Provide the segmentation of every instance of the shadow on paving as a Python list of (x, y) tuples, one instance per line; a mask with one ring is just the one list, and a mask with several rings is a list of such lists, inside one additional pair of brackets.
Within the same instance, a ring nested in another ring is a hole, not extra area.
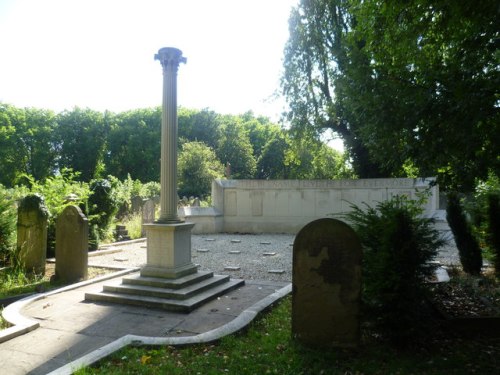
[(209, 302), (188, 314), (172, 312), (136, 306), (88, 302), (84, 300), (85, 292), (98, 292), (108, 280), (56, 294), (51, 295), (29, 304), (19, 312), (24, 316), (40, 321), (40, 328), (26, 334), (0, 344), (0, 357), (3, 369), (8, 369), (9, 375), (22, 374), (46, 374), (63, 366), (128, 334), (152, 337), (174, 337), (191, 336), (210, 331), (231, 322), (243, 311), (289, 283), (285, 283), (248, 281), (245, 286)]

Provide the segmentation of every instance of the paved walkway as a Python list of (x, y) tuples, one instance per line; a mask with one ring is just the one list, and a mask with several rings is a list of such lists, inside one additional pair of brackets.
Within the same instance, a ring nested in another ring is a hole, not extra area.
[[(177, 313), (132, 306), (85, 302), (84, 297), (85, 292), (100, 292), (104, 283), (112, 283), (108, 280), (99, 279), (74, 285), (52, 292), (35, 296), (9, 305), (2, 314), (14, 326), (0, 332), (0, 374), (69, 374), (76, 369), (94, 362), (131, 343), (141, 343), (149, 345), (177, 345), (210, 342), (241, 329), (254, 319), (259, 312), (291, 292), (291, 258), (293, 237), (286, 235), (265, 236), (220, 234), (207, 236), (193, 236), (193, 260), (220, 274), (229, 274), (233, 277), (246, 279), (245, 286), (208, 303), (189, 314)], [(145, 240), (114, 244), (98, 256), (89, 257), (89, 264), (127, 267), (138, 266), (145, 263)], [(456, 248), (450, 246), (440, 252), (440, 259), (447, 264), (456, 262)], [(228, 272), (224, 267), (235, 264), (242, 267), (238, 271)], [(138, 268), (129, 268), (112, 279), (121, 278), (124, 272), (136, 272)]]
[[(76, 284), (67, 288), (20, 301), (8, 306), (4, 311), (4, 317), (17, 325), (3, 331), (4, 339), (0, 334), (0, 373), (12, 375), (23, 374), (69, 374), (76, 369), (94, 362), (131, 343), (141, 343), (149, 345), (167, 345), (188, 344), (213, 341), (244, 327), (261, 311), (287, 294), (291, 291), (291, 284), (284, 282), (262, 281), (247, 281), (245, 286), (206, 304), (200, 308), (188, 314), (170, 312), (140, 307), (99, 303), (89, 303), (84, 300), (84, 292), (100, 291), (106, 281), (102, 281)], [(9, 333), (14, 337), (3, 342)], [(30, 331), (17, 336), (15, 334)]]

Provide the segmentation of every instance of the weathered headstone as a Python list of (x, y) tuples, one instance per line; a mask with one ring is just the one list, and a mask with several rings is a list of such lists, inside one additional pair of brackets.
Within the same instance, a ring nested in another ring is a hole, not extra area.
[(339, 220), (326, 218), (313, 221), (300, 230), (296, 237), (293, 248), (292, 293), (292, 335), (298, 340), (307, 345), (321, 347), (356, 347), (359, 341), (359, 312), (361, 281), (361, 265), (362, 251), (359, 239), (354, 231), (346, 224)]
[[(142, 225), (147, 224), (153, 223), (155, 219), (155, 204), (153, 200), (149, 199), (143, 204), (142, 209)], [(147, 235), (143, 226), (141, 230), (141, 236), (143, 237)]]
[(17, 247), (20, 261), (23, 268), (26, 272), (32, 272), (38, 274), (45, 274), (45, 269), (47, 242), (47, 223), (49, 214), (44, 201), (43, 197), (37, 194), (32, 194), (23, 198), (20, 202), (18, 209), (17, 234)]
[(144, 202), (144, 200), (142, 197), (138, 196), (135, 196), (131, 198), (131, 209), (132, 213), (136, 213), (141, 212)]
[(78, 206), (70, 205), (65, 208), (58, 218), (56, 224), (56, 266), (55, 273), (57, 279), (67, 282), (74, 282), (87, 279), (88, 257), (88, 223), (87, 219)]

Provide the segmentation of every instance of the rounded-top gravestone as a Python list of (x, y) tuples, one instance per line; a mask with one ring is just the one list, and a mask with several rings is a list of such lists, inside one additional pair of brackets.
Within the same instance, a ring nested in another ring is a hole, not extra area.
[(67, 282), (75, 282), (87, 279), (88, 257), (88, 220), (78, 206), (68, 205), (58, 217), (56, 225), (56, 262), (55, 275), (57, 279)]
[(359, 342), (359, 309), (361, 285), (361, 263), (362, 253), (361, 244), (358, 237), (352, 228), (342, 221), (330, 218), (325, 218), (311, 222), (299, 231), (294, 242), (293, 250), (292, 301), (292, 335), (298, 340), (307, 345), (321, 347), (356, 347)]
[(47, 243), (47, 225), (49, 214), (42, 196), (37, 194), (31, 194), (23, 198), (20, 202), (18, 209), (17, 234), (17, 249), (19, 258), (21, 265), (26, 272), (33, 272), (37, 274), (44, 274), (45, 270)]

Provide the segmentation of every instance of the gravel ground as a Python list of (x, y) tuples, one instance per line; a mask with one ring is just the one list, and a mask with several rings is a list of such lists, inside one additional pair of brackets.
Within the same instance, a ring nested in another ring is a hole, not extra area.
[[(207, 234), (205, 235), (192, 235), (192, 262), (198, 264), (201, 270), (210, 270), (217, 274), (228, 274), (235, 278), (241, 278), (249, 280), (266, 280), (292, 282), (292, 252), (295, 235), (281, 234), (261, 234), (257, 235), (247, 234)], [(142, 241), (131, 243), (115, 243), (105, 248), (108, 249), (99, 255), (89, 257), (89, 265), (98, 266), (129, 267), (143, 266), (146, 262), (146, 239)], [(459, 264), (457, 252), (455, 246), (448, 246), (442, 249), (437, 259), (445, 265), (454, 264)]]

